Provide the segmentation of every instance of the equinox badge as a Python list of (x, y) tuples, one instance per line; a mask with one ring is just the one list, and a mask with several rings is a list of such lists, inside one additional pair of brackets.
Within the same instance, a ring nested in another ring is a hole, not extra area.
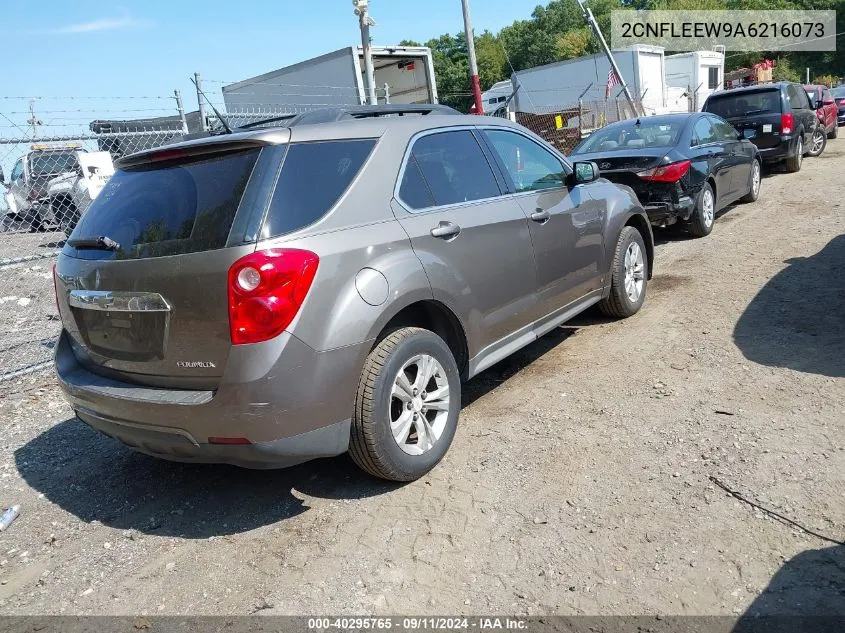
[(183, 368), (216, 368), (216, 366), (213, 362), (205, 361), (177, 361), (177, 366)]

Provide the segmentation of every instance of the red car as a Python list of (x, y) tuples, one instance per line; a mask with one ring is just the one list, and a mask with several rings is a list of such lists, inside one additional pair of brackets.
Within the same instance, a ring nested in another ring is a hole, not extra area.
[(817, 111), (819, 120), (824, 126), (828, 139), (836, 138), (838, 133), (838, 112), (839, 108), (829, 88), (819, 85), (805, 85), (804, 87), (813, 106)]

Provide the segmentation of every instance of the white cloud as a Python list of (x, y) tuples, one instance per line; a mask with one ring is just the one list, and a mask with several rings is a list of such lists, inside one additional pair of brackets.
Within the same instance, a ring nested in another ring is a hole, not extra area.
[(95, 20), (88, 22), (67, 25), (51, 31), (58, 34), (70, 34), (98, 32), (136, 27), (148, 24), (148, 21), (135, 19), (128, 16), (118, 18), (108, 18)]

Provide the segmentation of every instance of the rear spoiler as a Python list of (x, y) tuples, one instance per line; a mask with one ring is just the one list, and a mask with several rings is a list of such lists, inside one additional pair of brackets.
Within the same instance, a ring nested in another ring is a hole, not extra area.
[(200, 138), (193, 141), (178, 145), (167, 145), (139, 152), (117, 159), (114, 163), (115, 169), (124, 169), (157, 163), (232, 152), (248, 149), (260, 148), (270, 144), (269, 141), (256, 137), (234, 139), (229, 135)]

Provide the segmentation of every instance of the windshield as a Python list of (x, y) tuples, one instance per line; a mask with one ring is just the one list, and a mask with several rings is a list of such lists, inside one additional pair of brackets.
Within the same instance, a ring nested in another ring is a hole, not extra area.
[(654, 147), (671, 147), (676, 145), (681, 132), (687, 119), (679, 119), (670, 121), (658, 119), (651, 121), (646, 118), (637, 120), (630, 120), (612, 125), (594, 132), (582, 145), (573, 151), (573, 155), (602, 151), (649, 148)]
[(51, 175), (72, 172), (76, 170), (78, 162), (74, 151), (50, 151), (48, 152), (38, 152), (30, 155), (31, 173), (35, 176)]
[(744, 92), (736, 94), (729, 94), (722, 96), (711, 96), (706, 103), (706, 111), (716, 114), (726, 119), (742, 117), (754, 114), (781, 113), (780, 94), (779, 90), (766, 90), (755, 92)]
[(154, 165), (116, 171), (79, 222), (68, 243), (105, 236), (121, 245), (116, 254), (117, 259), (132, 259), (206, 251), (221, 248), (225, 246), (236, 212), (260, 150), (250, 149), (210, 157), (195, 158), (185, 162)]

